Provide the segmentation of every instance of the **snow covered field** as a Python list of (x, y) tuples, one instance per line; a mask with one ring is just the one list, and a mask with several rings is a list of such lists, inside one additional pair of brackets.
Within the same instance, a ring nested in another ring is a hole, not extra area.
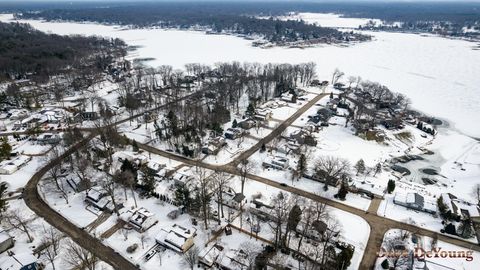
[(337, 14), (329, 13), (309, 13), (307, 12), (305, 13), (292, 14), (288, 16), (279, 17), (279, 19), (288, 19), (303, 20), (306, 22), (316, 24), (323, 27), (346, 28), (357, 28), (360, 26), (366, 25), (370, 20), (374, 21), (378, 25), (382, 23), (381, 20), (376, 19), (358, 18), (344, 18)]
[[(92, 34), (122, 38), (130, 45), (139, 46), (132, 57), (156, 58), (148, 64), (155, 66), (167, 64), (181, 69), (185, 63), (199, 63), (212, 64), (217, 62), (234, 61), (284, 63), (296, 63), (314, 61), (317, 65), (320, 79), (328, 79), (336, 67), (349, 75), (360, 76), (366, 80), (379, 81), (395, 91), (406, 94), (412, 101), (414, 107), (425, 112), (448, 120), (460, 131), (471, 136), (480, 137), (480, 125), (475, 125), (475, 116), (480, 115), (480, 97), (477, 88), (480, 83), (476, 65), (480, 62), (480, 51), (472, 50), (474, 43), (431, 36), (423, 36), (412, 34), (377, 32), (366, 32), (374, 37), (374, 41), (347, 47), (335, 46), (324, 46), (306, 49), (281, 48), (263, 49), (250, 46), (251, 42), (234, 36), (206, 35), (200, 32), (153, 29), (143, 29), (127, 30), (117, 27), (92, 24), (41, 22), (37, 21), (22, 21), (30, 23), (39, 30), (60, 34)], [(310, 22), (321, 21), (328, 21), (330, 26), (344, 26), (346, 21), (357, 19), (352, 19), (333, 17), (326, 19), (324, 14), (309, 14), (305, 19)], [(0, 15), (0, 21), (8, 21), (13, 15)], [(359, 24), (354, 21), (350, 26)]]

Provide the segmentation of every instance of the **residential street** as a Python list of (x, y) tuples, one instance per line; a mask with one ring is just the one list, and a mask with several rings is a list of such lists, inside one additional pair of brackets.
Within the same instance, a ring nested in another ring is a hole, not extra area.
[(138, 268), (111, 248), (106, 246), (98, 239), (92, 236), (86, 231), (78, 227), (53, 209), (44, 201), (39, 193), (37, 187), (39, 182), (48, 171), (51, 168), (56, 164), (60, 163), (67, 157), (79, 149), (85, 146), (95, 136), (94, 132), (69, 149), (64, 153), (54, 160), (53, 160), (34, 174), (25, 187), (24, 193), (23, 194), (25, 202), (30, 209), (47, 222), (68, 236), (79, 245), (89, 251), (101, 260), (109, 264), (116, 269), (128, 270), (138, 269)]
[[(465, 248), (480, 251), (480, 246), (455, 238), (376, 215), (376, 210), (380, 202), (379, 200), (373, 202), (368, 212), (343, 204), (297, 188), (281, 185), (277, 182), (257, 175), (248, 174), (247, 178), (325, 204), (361, 217), (367, 221), (370, 226), (370, 236), (361, 262), (360, 269), (373, 269), (377, 258), (376, 254), (380, 249), (385, 232), (390, 229), (404, 229), (422, 235), (430, 237), (437, 236), (439, 240)], [(97, 134), (93, 132), (87, 137), (41, 169), (32, 177), (25, 188), (24, 199), (29, 208), (52, 225), (70, 237), (81, 246), (93, 253), (102, 260), (111, 265), (116, 269), (138, 269), (134, 265), (109, 247), (103, 245), (99, 239), (95, 238), (85, 231), (79, 228), (49, 207), (40, 196), (37, 189), (38, 183), (44, 174), (55, 164), (60, 162), (66, 157), (86, 145)], [(320, 94), (310, 101), (276, 128), (268, 135), (246, 151), (242, 153), (231, 163), (224, 165), (216, 165), (208, 164), (198, 160), (194, 160), (144, 144), (137, 143), (140, 149), (193, 166), (197, 166), (216, 171), (221, 171), (240, 176), (240, 171), (235, 167), (242, 160), (247, 159), (259, 149), (263, 143), (267, 144), (282, 132), (320, 99), (329, 94)], [(138, 114), (130, 118), (134, 118), (144, 114)], [(119, 121), (121, 122), (128, 121), (130, 119)]]

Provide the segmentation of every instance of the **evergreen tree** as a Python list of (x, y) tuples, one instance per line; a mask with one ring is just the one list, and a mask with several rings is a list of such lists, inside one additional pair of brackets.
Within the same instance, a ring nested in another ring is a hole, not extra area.
[(343, 183), (342, 183), (340, 188), (337, 194), (337, 195), (340, 200), (345, 200), (346, 198), (347, 193), (348, 195), (348, 190), (347, 186)]
[(450, 224), (447, 224), (444, 231), (446, 232), (444, 233), (455, 235), (457, 234), (456, 231), (455, 225), (451, 224), (453, 223), (448, 223)]
[(375, 167), (375, 170), (374, 177), (379, 173), (382, 171), (382, 167), (381, 163), (377, 163)]
[(387, 191), (390, 195), (394, 190), (396, 185), (394, 180), (389, 180), (388, 183), (387, 187)]
[(306, 159), (306, 157), (304, 153), (300, 154), (299, 159), (297, 165), (297, 167), (298, 177), (301, 178), (305, 172), (307, 168)]
[(2, 184), (0, 184), (0, 216), (2, 212), (5, 211), (5, 210), (7, 206), (7, 202), (4, 198), (4, 196), (6, 193), (7, 188), (6, 185)]
[(175, 191), (175, 196), (174, 200), (175, 204), (184, 206), (186, 209), (190, 209), (192, 204), (192, 200), (189, 189), (183, 185), (179, 185)]
[(138, 144), (137, 143), (135, 139), (134, 141), (133, 139), (132, 144), (133, 151), (138, 152), (139, 150)]
[(10, 157), (12, 148), (8, 141), (6, 137), (1, 137), (0, 140), (1, 141), (0, 148), (0, 160), (7, 159)]
[(255, 115), (255, 105), (253, 103), (249, 103), (249, 104), (246, 111), (246, 115), (251, 117), (251, 116)]
[(389, 269), (389, 262), (386, 258), (382, 263), (381, 265), (382, 269)]
[(297, 101), (297, 95), (295, 92), (292, 96), (291, 102), (294, 103), (298, 102)]
[(266, 150), (266, 146), (264, 142), (261, 147), (260, 152), (265, 152)]
[(156, 183), (154, 174), (152, 174), (149, 170), (147, 166), (142, 166), (143, 180), (143, 186), (144, 190), (151, 194), (152, 193), (155, 191), (155, 185)]
[(338, 254), (336, 258), (337, 268), (340, 269), (347, 269), (349, 265), (350, 267), (352, 256), (353, 258), (354, 251), (352, 248), (348, 247), (346, 248), (345, 248)]
[(174, 112), (173, 111), (169, 111), (168, 115), (167, 113), (168, 125), (169, 123), (170, 134), (175, 137), (177, 137), (180, 133), (180, 131), (178, 125), (178, 119)]
[(232, 128), (237, 128), (238, 124), (236, 119), (234, 119), (232, 123)]
[(288, 247), (289, 245), (289, 240), (287, 240), (287, 236), (289, 235), (289, 232), (296, 231), (298, 225), (301, 220), (302, 216), (302, 212), (301, 208), (297, 205), (294, 205), (290, 211), (288, 216), (286, 229), (287, 231), (284, 236), (284, 239), (283, 244)]

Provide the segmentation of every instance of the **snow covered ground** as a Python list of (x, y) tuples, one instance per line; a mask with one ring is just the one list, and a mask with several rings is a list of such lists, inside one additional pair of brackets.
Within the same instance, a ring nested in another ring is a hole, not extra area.
[[(367, 222), (360, 217), (331, 207), (327, 207), (329, 213), (339, 221), (342, 229), (341, 232), (341, 240), (346, 242), (355, 246), (355, 252), (352, 259), (352, 263), (348, 269), (358, 269), (364, 251), (370, 234), (370, 227)], [(247, 200), (250, 201), (252, 196), (261, 193), (262, 199), (268, 201), (273, 196), (279, 193), (282, 190), (251, 180), (247, 180), (245, 184), (245, 195)], [(240, 180), (238, 177), (234, 177), (232, 181), (232, 186), (238, 191), (240, 187)], [(268, 239), (268, 235), (269, 230), (268, 226), (263, 226), (262, 232), (267, 234), (264, 237)], [(351, 224), (355, 224), (355, 226), (351, 226)]]
[(346, 28), (356, 28), (366, 25), (369, 21), (373, 21), (378, 25), (382, 23), (381, 20), (376, 19), (358, 18), (344, 18), (337, 14), (329, 13), (309, 13), (308, 12), (304, 13), (292, 14), (288, 16), (278, 17), (279, 19), (292, 20), (292, 19), (297, 20), (303, 20), (309, 23), (316, 24), (323, 27)]
[[(396, 91), (406, 94), (412, 101), (413, 107), (432, 115), (449, 120), (459, 131), (472, 136), (480, 137), (480, 125), (475, 125), (475, 116), (480, 114), (480, 96), (476, 90), (480, 82), (477, 70), (477, 64), (480, 60), (480, 52), (471, 49), (476, 45), (466, 41), (445, 39), (440, 37), (400, 33), (366, 32), (374, 37), (373, 41), (346, 47), (334, 46), (323, 46), (307, 49), (281, 48), (263, 49), (250, 46), (251, 42), (234, 36), (206, 35), (200, 32), (153, 29), (143, 29), (127, 30), (117, 27), (92, 24), (41, 22), (37, 21), (24, 21), (41, 30), (61, 34), (92, 34), (122, 38), (130, 45), (140, 46), (131, 57), (157, 58), (149, 63), (153, 66), (168, 64), (181, 69), (184, 64), (196, 62), (210, 64), (218, 62), (233, 61), (286, 63), (294, 63), (314, 61), (317, 65), (320, 78), (329, 78), (334, 69), (338, 68), (349, 75), (360, 76), (366, 80), (378, 81)], [(331, 26), (342, 26), (344, 18), (333, 18), (327, 20)], [(10, 15), (0, 15), (0, 21), (7, 21), (13, 17)], [(315, 21), (315, 16), (309, 14), (309, 21)], [(317, 14), (319, 21), (326, 15)]]

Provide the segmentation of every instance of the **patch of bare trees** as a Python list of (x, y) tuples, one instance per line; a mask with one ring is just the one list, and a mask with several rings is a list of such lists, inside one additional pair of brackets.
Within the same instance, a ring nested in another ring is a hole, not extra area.
[(349, 176), (350, 172), (350, 164), (348, 160), (342, 158), (331, 156), (321, 156), (316, 160), (315, 165), (315, 173), (317, 178), (325, 180), (325, 188), (328, 188), (327, 184), (332, 182), (336, 183), (338, 179), (345, 180)]
[(2, 224), (4, 224), (7, 228), (17, 230), (23, 233), (27, 236), (28, 240), (28, 242), (33, 242), (34, 238), (33, 239), (32, 231), (33, 229), (31, 224), (32, 218), (31, 216), (27, 215), (27, 213), (23, 211), (20, 211), (10, 210), (2, 214)]
[(55, 263), (55, 259), (58, 257), (60, 249), (60, 242), (63, 237), (61, 233), (53, 227), (49, 226), (50, 227), (44, 227), (43, 232), (44, 230), (43, 238), (42, 238), (40, 246), (44, 247), (41, 253), (41, 255), (47, 259), (50, 263), (52, 265), (52, 269), (55, 270), (56, 268)]
[(66, 266), (74, 269), (80, 269), (95, 270), (97, 264), (99, 260), (96, 256), (87, 250), (81, 247), (71, 240), (66, 241), (66, 249), (64, 258), (64, 262)]
[(182, 259), (183, 257), (182, 263), (185, 267), (191, 270), (193, 270), (198, 259), (199, 250), (196, 246), (192, 246), (188, 251), (184, 253)]

